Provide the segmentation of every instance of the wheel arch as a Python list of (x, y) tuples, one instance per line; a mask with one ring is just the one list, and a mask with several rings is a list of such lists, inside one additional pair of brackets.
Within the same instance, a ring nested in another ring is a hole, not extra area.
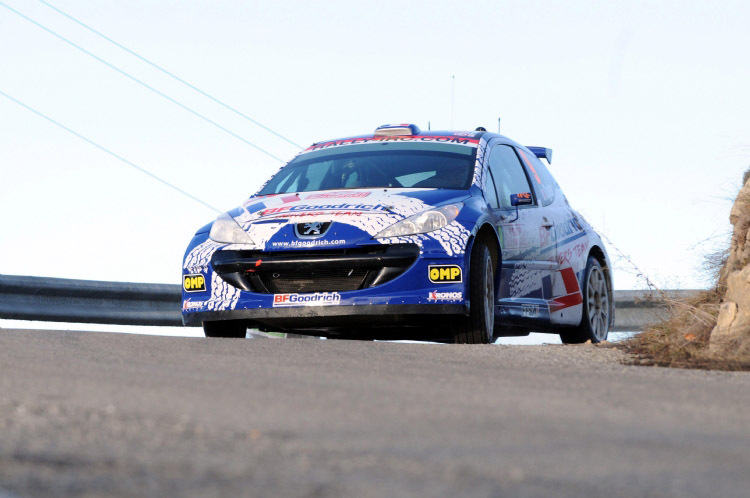
[(593, 245), (589, 252), (589, 256), (595, 258), (601, 266), (604, 273), (607, 285), (607, 289), (611, 297), (610, 323), (610, 327), (614, 326), (615, 318), (615, 299), (613, 285), (612, 270), (609, 264), (609, 260), (603, 249), (597, 245)]
[(500, 280), (500, 272), (502, 260), (502, 252), (497, 233), (493, 226), (489, 223), (483, 223), (477, 230), (467, 245), (466, 256), (466, 269), (470, 263), (470, 257), (474, 244), (478, 241), (485, 242), (490, 251), (495, 269), (495, 280), (496, 292), (498, 288)]

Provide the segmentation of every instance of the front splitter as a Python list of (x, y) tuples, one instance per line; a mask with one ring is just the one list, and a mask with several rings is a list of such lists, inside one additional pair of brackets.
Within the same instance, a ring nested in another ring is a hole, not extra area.
[(390, 322), (395, 317), (406, 315), (469, 315), (469, 304), (387, 304), (385, 305), (319, 306), (222, 310), (218, 311), (198, 312), (183, 314), (183, 322), (186, 326), (197, 325), (204, 321), (231, 320), (244, 320), (261, 322), (265, 320), (319, 318), (332, 317), (355, 317), (357, 322), (365, 323), (371, 319), (376, 322), (386, 321)]

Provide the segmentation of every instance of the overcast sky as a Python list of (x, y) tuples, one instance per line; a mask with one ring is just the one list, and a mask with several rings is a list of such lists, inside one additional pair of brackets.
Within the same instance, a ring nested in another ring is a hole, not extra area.
[[(692, 288), (707, 285), (700, 271), (702, 256), (728, 242), (728, 212), (750, 158), (750, 28), (750, 2), (463, 1), (306, 2), (49, 0), (51, 4), (299, 144), (370, 131), (386, 122), (413, 122), (422, 127), (472, 129), (480, 125), (494, 131), (501, 116), (503, 133), (524, 144), (548, 146), (555, 150), (551, 169), (572, 204), (659, 286)], [(0, 0), (0, 90), (32, 107), (220, 210), (232, 209), (256, 190), (281, 163), (104, 65), (7, 9), (11, 7), (257, 146), (287, 161), (298, 149), (178, 83), (36, 0)], [(124, 281), (179, 283), (183, 251), (196, 229), (217, 216), (212, 210), (139, 172), (0, 95), (0, 273)], [(610, 245), (617, 289), (644, 288), (644, 283)]]

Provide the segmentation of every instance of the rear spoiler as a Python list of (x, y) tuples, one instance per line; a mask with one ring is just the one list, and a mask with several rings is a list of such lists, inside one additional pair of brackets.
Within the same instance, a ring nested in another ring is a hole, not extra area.
[(546, 159), (549, 164), (551, 164), (552, 153), (552, 149), (543, 147), (533, 146), (529, 146), (527, 147), (537, 158), (542, 159), (542, 158)]

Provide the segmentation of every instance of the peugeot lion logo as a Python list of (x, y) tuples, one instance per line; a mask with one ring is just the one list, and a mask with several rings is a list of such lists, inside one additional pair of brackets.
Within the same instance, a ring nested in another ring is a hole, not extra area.
[(322, 222), (312, 222), (304, 224), (304, 230), (303, 235), (320, 235), (322, 230)]
[(332, 222), (310, 222), (308, 223), (299, 223), (295, 225), (295, 229), (296, 235), (300, 238), (318, 238), (325, 234)]

